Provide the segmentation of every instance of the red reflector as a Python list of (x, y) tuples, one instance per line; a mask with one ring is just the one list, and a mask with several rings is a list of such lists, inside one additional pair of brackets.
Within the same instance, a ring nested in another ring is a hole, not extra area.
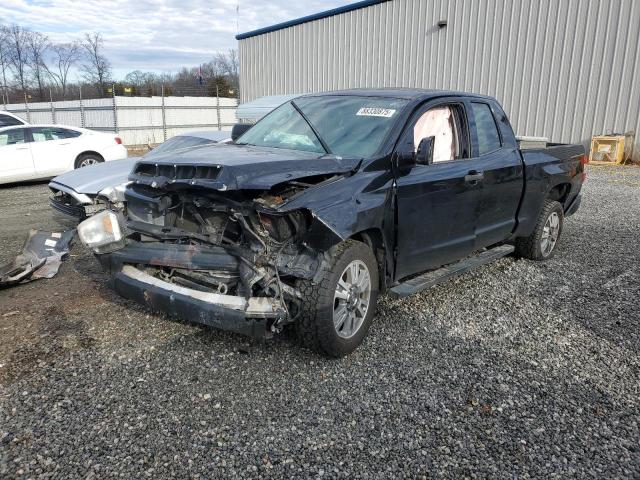
[(585, 165), (589, 163), (589, 157), (588, 155), (585, 155), (581, 156), (581, 160), (582, 165)]
[(117, 144), (121, 145), (122, 143), (122, 141), (120, 137), (115, 137), (115, 140)]

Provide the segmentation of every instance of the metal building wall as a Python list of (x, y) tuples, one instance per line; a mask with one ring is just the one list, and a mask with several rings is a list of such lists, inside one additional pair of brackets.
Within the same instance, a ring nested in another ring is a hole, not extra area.
[[(384, 3), (240, 40), (241, 100), (246, 101), (265, 95), (333, 90), (342, 88), (398, 86), (462, 90), (492, 95), (502, 102), (519, 135), (545, 136), (559, 142), (586, 141), (594, 134), (635, 130), (640, 136), (640, 0), (393, 0)], [(443, 18), (449, 24), (441, 29), (435, 24)]]

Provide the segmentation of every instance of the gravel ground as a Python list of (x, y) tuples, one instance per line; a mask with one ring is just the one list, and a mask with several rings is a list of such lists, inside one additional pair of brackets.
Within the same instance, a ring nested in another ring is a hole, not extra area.
[[(543, 264), (507, 258), (404, 301), (383, 300), (365, 345), (345, 359), (332, 362), (300, 348), (288, 335), (247, 349), (245, 338), (159, 317), (112, 294), (93, 258), (76, 245), (57, 277), (0, 292), (0, 477), (111, 478), (169, 477), (334, 478), (467, 477), (522, 478), (583, 477), (601, 478), (640, 477), (640, 285), (640, 168), (590, 167), (582, 209), (567, 221), (556, 258)], [(52, 228), (44, 184), (0, 189), (0, 260), (7, 260), (19, 249), (29, 227)]]

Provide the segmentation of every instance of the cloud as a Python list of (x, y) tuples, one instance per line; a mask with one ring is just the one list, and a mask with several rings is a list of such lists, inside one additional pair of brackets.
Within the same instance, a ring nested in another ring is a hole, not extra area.
[[(189, 66), (208, 61), (216, 53), (236, 47), (235, 33), (249, 31), (339, 6), (349, 2), (342, 0), (310, 0), (302, 1), (280, 0), (163, 0), (114, 0), (107, 2), (100, 0), (1, 0), (0, 5), (0, 23), (15, 23), (46, 34), (55, 42), (64, 42), (79, 38), (86, 32), (93, 31), (101, 32), (105, 40), (105, 51), (111, 62), (117, 75), (134, 69), (162, 71), (173, 71), (183, 66)], [(239, 16), (235, 13), (239, 3)]]

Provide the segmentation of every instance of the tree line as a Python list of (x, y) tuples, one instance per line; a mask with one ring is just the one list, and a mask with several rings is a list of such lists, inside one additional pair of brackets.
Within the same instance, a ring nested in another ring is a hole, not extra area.
[(43, 101), (85, 98), (98, 98), (114, 94), (119, 95), (198, 95), (234, 97), (238, 95), (238, 59), (236, 50), (215, 54), (211, 60), (197, 67), (183, 67), (176, 73), (161, 74), (136, 70), (127, 74), (123, 81), (114, 80), (111, 64), (105, 53), (104, 40), (101, 34), (96, 32), (85, 33), (82, 39), (63, 43), (52, 42), (45, 34), (15, 25), (0, 25), (0, 103), (20, 103), (24, 101)]
[(183, 67), (176, 73), (168, 73), (160, 74), (135, 70), (126, 75), (123, 82), (116, 83), (116, 91), (123, 90), (123, 94), (148, 95), (160, 95), (163, 88), (165, 95), (198, 96), (208, 96), (239, 97), (239, 64), (237, 50), (232, 49), (225, 53), (216, 53), (210, 61), (204, 63), (197, 67)]

